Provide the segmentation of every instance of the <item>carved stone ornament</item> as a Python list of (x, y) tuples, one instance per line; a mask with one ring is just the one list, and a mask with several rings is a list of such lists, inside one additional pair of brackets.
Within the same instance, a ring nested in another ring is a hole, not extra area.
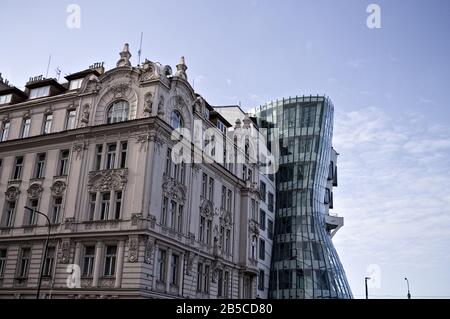
[(90, 107), (87, 103), (86, 105), (84, 105), (81, 119), (82, 127), (86, 127), (87, 126), (89, 122), (90, 112)]
[(152, 263), (151, 262), (152, 255), (154, 248), (155, 244), (154, 239), (150, 238), (148, 238), (146, 242), (145, 251), (144, 262), (148, 264)]
[(148, 114), (149, 116), (152, 112), (153, 106), (153, 94), (149, 92), (145, 94), (144, 99), (144, 112)]
[(29, 198), (39, 198), (41, 195), (43, 191), (43, 187), (39, 184), (32, 184), (27, 191)]
[(18, 199), (20, 194), (20, 192), (19, 188), (15, 186), (10, 186), (5, 193), (6, 199), (9, 201), (14, 201)]
[(127, 92), (129, 89), (129, 88), (128, 84), (124, 83), (119, 83), (111, 88), (110, 91), (113, 94), (114, 98), (123, 98), (125, 97)]
[(162, 96), (161, 95), (159, 100), (158, 107), (158, 115), (160, 116), (164, 116), (165, 112), (164, 107), (164, 97)]
[(92, 192), (103, 191), (110, 191), (112, 190), (117, 191), (123, 189), (127, 181), (127, 177), (128, 169), (114, 169), (116, 170), (111, 170), (93, 171), (89, 173), (88, 189)]
[(195, 254), (193, 252), (189, 252), (187, 255), (187, 260), (185, 274), (189, 276), (193, 275), (192, 274), (192, 271), (193, 267)]
[(65, 190), (66, 190), (66, 184), (64, 181), (58, 180), (59, 181), (55, 181), (51, 187), (52, 194), (55, 196), (61, 196), (63, 195)]
[(63, 240), (61, 244), (61, 252), (60, 263), (66, 264), (69, 263), (70, 259), (70, 240)]
[(212, 218), (214, 209), (213, 204), (208, 199), (204, 199), (202, 204), (200, 208), (200, 211), (203, 216), (207, 217)]
[(162, 186), (163, 192), (164, 195), (169, 198), (180, 203), (184, 203), (186, 200), (186, 187), (183, 185), (176, 182), (171, 178), (165, 176), (165, 180)]
[(128, 243), (128, 260), (129, 262), (134, 263), (138, 261), (139, 245), (139, 241), (137, 237), (130, 237)]
[(86, 148), (86, 144), (84, 142), (82, 143), (78, 143), (74, 145), (73, 146), (72, 148), (76, 155), (76, 159), (78, 159), (80, 158), (82, 153)]

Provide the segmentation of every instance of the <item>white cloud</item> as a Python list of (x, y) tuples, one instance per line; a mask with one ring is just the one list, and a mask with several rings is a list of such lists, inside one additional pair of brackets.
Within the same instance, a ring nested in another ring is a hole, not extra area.
[[(450, 275), (448, 268), (448, 243), (450, 239), (450, 197), (447, 191), (450, 187), (450, 130), (443, 126), (428, 126), (423, 117), (417, 114), (405, 114), (394, 119), (385, 112), (376, 108), (367, 108), (347, 113), (336, 111), (334, 145), (340, 154), (338, 161), (339, 186), (335, 190), (335, 211), (345, 217), (345, 226), (335, 235), (335, 242), (355, 294), (363, 294), (360, 283), (366, 266), (373, 263), (381, 265), (385, 277), (403, 276), (397, 272), (409, 271), (411, 275), (420, 273), (422, 267), (428, 267), (433, 272), (438, 273), (445, 269), (443, 275)], [(381, 290), (390, 293), (398, 294), (396, 285), (386, 279)], [(439, 274), (434, 279), (431, 273), (427, 281), (438, 280)], [(421, 286), (416, 282), (417, 290)]]

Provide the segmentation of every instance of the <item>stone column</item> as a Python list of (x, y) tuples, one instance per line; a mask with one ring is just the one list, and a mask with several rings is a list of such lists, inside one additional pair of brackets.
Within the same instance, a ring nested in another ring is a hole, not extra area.
[(103, 244), (102, 242), (97, 242), (95, 250), (95, 256), (94, 265), (93, 278), (92, 287), (96, 287), (98, 286), (98, 282), (101, 271), (101, 260), (102, 256)]
[(115, 283), (115, 288), (120, 288), (121, 286), (123, 273), (124, 253), (124, 240), (121, 240), (118, 244), (118, 250), (116, 267), (115, 272), (116, 276)]

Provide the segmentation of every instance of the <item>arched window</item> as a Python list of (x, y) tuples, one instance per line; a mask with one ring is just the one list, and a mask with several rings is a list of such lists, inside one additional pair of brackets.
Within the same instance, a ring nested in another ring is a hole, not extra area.
[(176, 110), (172, 112), (171, 117), (171, 126), (175, 129), (183, 127), (183, 120), (181, 114), (177, 111)]
[(107, 115), (107, 122), (108, 124), (120, 122), (128, 120), (129, 107), (129, 103), (124, 100), (120, 100), (115, 102), (108, 108)]

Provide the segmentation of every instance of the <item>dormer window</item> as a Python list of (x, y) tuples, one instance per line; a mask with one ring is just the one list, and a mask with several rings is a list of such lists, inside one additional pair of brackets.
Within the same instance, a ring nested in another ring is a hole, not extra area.
[(10, 103), (12, 98), (12, 94), (6, 94), (8, 95), (4, 95), (0, 96), (0, 105), (5, 104), (6, 104)]
[(75, 79), (70, 81), (69, 91), (70, 90), (75, 90), (80, 88), (83, 80), (83, 78), (79, 78), (81, 79)]
[(30, 90), (30, 93), (29, 98), (32, 99), (49, 96), (50, 90), (50, 86), (45, 86), (43, 87), (35, 88)]
[(122, 100), (114, 102), (108, 109), (107, 114), (107, 123), (109, 124), (126, 121), (128, 120), (129, 107), (129, 103), (126, 101)]

